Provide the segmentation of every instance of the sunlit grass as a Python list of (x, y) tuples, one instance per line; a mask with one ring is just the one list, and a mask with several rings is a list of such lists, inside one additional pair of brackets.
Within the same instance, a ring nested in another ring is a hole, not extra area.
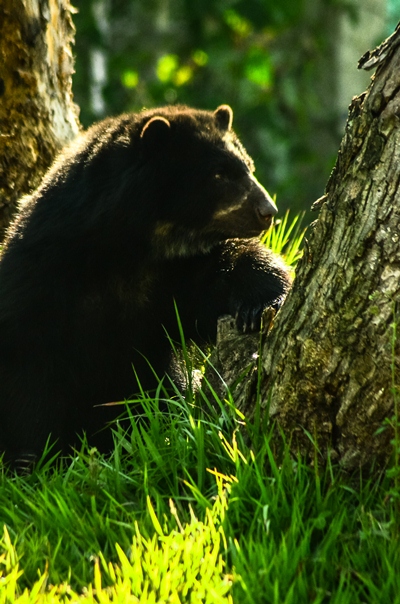
[(301, 229), (301, 224), (305, 213), (297, 215), (289, 221), (290, 213), (288, 210), (282, 219), (281, 218), (274, 220), (270, 228), (263, 236), (261, 240), (263, 244), (274, 252), (283, 256), (287, 265), (295, 267), (302, 254), (302, 242), (307, 228)]
[(176, 397), (170, 411), (158, 413), (156, 400), (144, 400), (145, 416), (133, 423), (130, 435), (117, 428), (114, 456), (105, 458), (86, 447), (54, 468), (38, 470), (29, 478), (2, 476), (0, 486), (0, 524), (6, 527), (0, 550), (0, 603), (73, 601), (104, 602), (242, 602), (255, 603), (400, 602), (400, 578), (399, 527), (396, 521), (395, 483), (385, 474), (379, 480), (348, 477), (330, 463), (326, 468), (310, 467), (301, 458), (293, 459), (284, 440), (271, 450), (268, 426), (251, 443), (239, 415), (229, 406), (222, 416)]
[(7, 527), (3, 526), (3, 538), (0, 545), (0, 604), (15, 602), (45, 604), (59, 601), (96, 603), (121, 602), (174, 602), (195, 601), (209, 603), (232, 603), (231, 588), (234, 577), (225, 572), (226, 564), (221, 553), (227, 546), (221, 548), (224, 538), (221, 523), (227, 503), (222, 480), (219, 493), (211, 509), (207, 511), (204, 523), (198, 520), (192, 511), (189, 521), (183, 526), (179, 519), (174, 503), (170, 501), (171, 516), (176, 520), (177, 528), (164, 531), (152, 505), (151, 499), (147, 496), (147, 506), (155, 533), (150, 537), (143, 536), (138, 521), (133, 522), (134, 535), (127, 555), (119, 544), (115, 543), (115, 561), (109, 563), (101, 551), (90, 557), (92, 564), (92, 581), (78, 593), (67, 580), (53, 586), (50, 581), (50, 573), (48, 563), (30, 588), (22, 589), (20, 585), (21, 574), (19, 556), (16, 548), (12, 543)]

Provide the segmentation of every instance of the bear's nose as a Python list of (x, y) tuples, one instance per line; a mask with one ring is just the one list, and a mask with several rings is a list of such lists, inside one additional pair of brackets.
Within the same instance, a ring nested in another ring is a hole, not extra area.
[(254, 201), (255, 206), (257, 213), (261, 219), (266, 219), (271, 217), (277, 214), (278, 210), (273, 200), (266, 189), (263, 187), (253, 175), (251, 175), (252, 185), (252, 194)]

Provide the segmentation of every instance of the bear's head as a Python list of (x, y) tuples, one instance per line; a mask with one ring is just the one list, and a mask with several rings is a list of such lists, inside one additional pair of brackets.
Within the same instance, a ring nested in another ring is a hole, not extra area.
[(209, 250), (218, 241), (235, 237), (245, 238), (257, 236), (270, 225), (272, 216), (276, 214), (277, 209), (269, 194), (254, 176), (254, 164), (232, 129), (233, 111), (228, 105), (222, 105), (213, 112), (196, 110), (183, 106), (173, 106), (155, 110), (143, 116), (140, 132), (140, 142), (143, 165), (152, 173), (159, 193), (154, 193), (157, 198), (156, 220), (153, 233), (153, 248), (164, 256), (171, 257), (188, 255)]
[(32, 239), (47, 238), (51, 229), (52, 238), (71, 240), (72, 247), (85, 247), (85, 255), (96, 249), (95, 258), (99, 257), (99, 249), (104, 249), (109, 256), (122, 249), (129, 250), (135, 245), (135, 249), (163, 258), (192, 255), (208, 251), (219, 242), (226, 239), (255, 237), (268, 227), (277, 209), (272, 199), (254, 176), (254, 164), (232, 129), (232, 108), (223, 104), (214, 111), (196, 110), (180, 104), (106, 119), (94, 125), (61, 153), (39, 188), (29, 199), (13, 228), (15, 232), (30, 229)]

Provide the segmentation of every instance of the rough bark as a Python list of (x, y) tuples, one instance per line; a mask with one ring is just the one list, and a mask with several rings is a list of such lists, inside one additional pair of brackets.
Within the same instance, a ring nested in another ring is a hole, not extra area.
[(76, 135), (79, 130), (78, 112), (72, 101), (71, 78), (73, 67), (71, 48), (74, 33), (69, 0), (2, 0), (0, 6), (0, 217), (0, 241), (15, 209), (17, 200), (24, 194), (30, 192), (37, 186), (57, 151)]
[[(397, 381), (399, 368), (398, 347), (393, 338), (393, 322), (398, 320), (400, 284), (400, 49), (396, 42), (382, 60), (367, 92), (352, 100), (345, 132), (335, 167), (327, 185), (326, 194), (319, 202), (320, 210), (319, 218), (310, 228), (308, 245), (297, 269), (293, 287), (262, 347), (261, 406), (292, 439), (293, 447), (307, 454), (315, 455), (308, 433), (315, 439), (324, 458), (330, 450), (342, 466), (348, 469), (386, 461), (391, 452), (390, 439), (394, 437), (391, 427), (377, 434), (377, 430), (394, 414), (393, 372)], [(252, 346), (228, 328), (215, 353), (214, 360), (225, 382), (231, 386), (239, 370), (233, 358), (220, 362), (227, 340), (239, 359), (243, 347), (248, 361), (258, 349), (259, 336), (254, 336)], [(250, 418), (255, 411), (256, 389), (242, 385), (240, 395), (235, 400), (242, 411)], [(253, 361), (250, 379), (254, 383), (257, 362)]]

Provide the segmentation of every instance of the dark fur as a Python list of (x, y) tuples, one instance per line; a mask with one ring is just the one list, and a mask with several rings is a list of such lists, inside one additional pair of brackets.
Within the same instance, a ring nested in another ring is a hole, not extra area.
[(108, 119), (92, 127), (60, 155), (37, 191), (22, 203), (19, 216), (11, 226), (0, 263), (0, 448), (11, 461), (41, 453), (50, 433), (64, 452), (76, 439), (76, 433), (86, 430), (90, 442), (104, 449), (110, 446), (109, 431), (97, 432), (122, 409), (95, 405), (126, 399), (138, 390), (133, 365), (145, 390), (155, 387), (155, 380), (146, 359), (161, 377), (168, 369), (171, 351), (164, 327), (172, 338), (179, 339), (173, 299), (176, 300), (185, 335), (199, 344), (215, 339), (217, 318), (223, 314), (236, 315), (240, 329), (258, 329), (262, 309), (269, 304), (279, 306), (290, 284), (284, 265), (254, 239), (268, 225), (275, 210), (272, 200), (252, 176), (253, 164), (231, 129), (232, 110), (224, 105), (214, 113), (177, 106)]

